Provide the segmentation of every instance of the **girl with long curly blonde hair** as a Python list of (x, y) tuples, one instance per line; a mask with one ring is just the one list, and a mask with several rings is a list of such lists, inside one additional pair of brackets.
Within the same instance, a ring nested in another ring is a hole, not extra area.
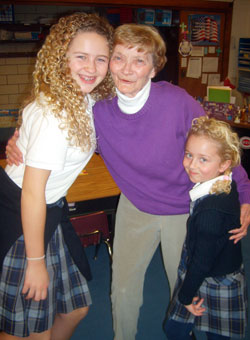
[(95, 149), (95, 133), (92, 110), (95, 101), (113, 96), (113, 85), (108, 71), (109, 59), (112, 49), (113, 29), (105, 19), (95, 14), (77, 13), (62, 18), (52, 28), (44, 44), (38, 54), (34, 72), (32, 93), (21, 110), (22, 118), (19, 135), (18, 145), (23, 154), (24, 162), (18, 166), (8, 166), (4, 169), (0, 168), (0, 302), (0, 340), (11, 340), (23, 338), (31, 340), (68, 340), (79, 322), (87, 314), (91, 299), (86, 280), (90, 278), (90, 271), (81, 244), (67, 218), (67, 203), (65, 197), (68, 189), (94, 153)]
[[(80, 32), (95, 32), (107, 39), (111, 54), (113, 41), (113, 28), (107, 25), (105, 19), (95, 14), (77, 13), (70, 16), (61, 18), (57, 24), (52, 26), (51, 30), (37, 56), (35, 70), (33, 73), (33, 86), (31, 96), (25, 101), (23, 106), (36, 99), (38, 100), (41, 93), (45, 95), (47, 103), (53, 107), (53, 114), (61, 120), (61, 127), (67, 130), (69, 139), (73, 144), (85, 148), (90, 146), (90, 137), (93, 131), (93, 128), (90, 123), (89, 117), (86, 113), (87, 104), (86, 95), (75, 83), (74, 79), (72, 79), (71, 72), (68, 63), (68, 49), (75, 36)], [(109, 71), (104, 80), (93, 89), (90, 96), (95, 100), (99, 100), (111, 97), (114, 93), (114, 86)]]

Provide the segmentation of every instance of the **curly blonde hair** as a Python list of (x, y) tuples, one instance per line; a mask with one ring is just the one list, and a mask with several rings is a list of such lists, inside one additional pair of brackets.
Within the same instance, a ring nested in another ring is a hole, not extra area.
[(231, 180), (228, 175), (230, 174), (232, 169), (240, 164), (241, 158), (240, 142), (237, 133), (233, 132), (233, 131), (228, 123), (204, 116), (202, 116), (193, 120), (191, 128), (188, 133), (187, 140), (191, 135), (207, 137), (217, 144), (218, 148), (218, 154), (220, 157), (222, 162), (229, 160), (232, 162), (229, 167), (224, 174), (226, 179), (216, 181), (209, 192), (217, 194), (223, 192), (230, 193), (231, 189)]
[(124, 45), (129, 48), (138, 47), (138, 52), (146, 52), (152, 54), (153, 60), (154, 69), (156, 74), (163, 69), (165, 65), (167, 60), (166, 55), (166, 45), (163, 39), (157, 29), (151, 26), (139, 24), (130, 23), (119, 26), (115, 29), (114, 40), (114, 47), (118, 44)]
[[(89, 14), (81, 12), (70, 15), (59, 19), (58, 23), (51, 27), (50, 32), (38, 54), (33, 75), (33, 87), (31, 95), (24, 104), (21, 110), (29, 103), (34, 100), (39, 101), (40, 94), (44, 93), (48, 105), (52, 107), (52, 111), (55, 116), (60, 119), (60, 129), (67, 129), (69, 141), (71, 145), (79, 146), (84, 150), (89, 150), (92, 143), (93, 130), (89, 116), (86, 111), (87, 108), (86, 97), (82, 92), (80, 87), (72, 77), (68, 64), (67, 52), (70, 44), (76, 35), (80, 32), (94, 32), (106, 38), (108, 42), (110, 53), (112, 52), (113, 42), (113, 28), (106, 19), (96, 14)], [(96, 100), (112, 97), (115, 93), (114, 85), (109, 71), (105, 78), (91, 93), (91, 97)]]

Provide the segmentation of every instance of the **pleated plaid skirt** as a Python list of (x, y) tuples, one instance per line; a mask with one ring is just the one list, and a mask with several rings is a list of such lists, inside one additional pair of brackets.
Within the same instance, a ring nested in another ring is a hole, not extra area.
[(76, 309), (88, 306), (92, 303), (86, 280), (79, 271), (72, 259), (68, 249), (64, 241), (60, 225), (59, 224), (48, 245), (46, 255), (46, 264), (50, 279), (47, 298), (38, 302), (30, 299), (27, 301), (22, 293), (26, 263), (25, 249), (23, 235), (18, 239), (8, 252), (4, 260), (2, 270), (0, 274), (0, 330), (12, 335), (20, 337), (26, 337), (33, 333), (38, 333), (46, 331), (52, 327), (56, 314), (61, 313), (69, 313)]
[(236, 338), (242, 338), (245, 336), (245, 332), (247, 321), (247, 287), (243, 268), (233, 273), (219, 277), (209, 277), (204, 280), (196, 295), (204, 299), (203, 306), (207, 309), (201, 317), (196, 317), (187, 310), (178, 300), (178, 295), (186, 274), (186, 267), (187, 255), (186, 246), (184, 243), (180, 264), (178, 270), (178, 277), (174, 291), (173, 297), (168, 312), (168, 317), (183, 323), (194, 323), (194, 327), (199, 330), (218, 334), (224, 336)]

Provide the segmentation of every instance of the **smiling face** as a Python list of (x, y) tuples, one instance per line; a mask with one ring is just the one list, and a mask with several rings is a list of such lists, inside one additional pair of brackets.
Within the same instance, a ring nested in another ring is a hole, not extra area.
[(110, 64), (110, 69), (115, 85), (121, 93), (129, 97), (133, 97), (146, 85), (149, 80), (155, 76), (152, 55), (148, 53), (144, 52), (139, 52), (137, 47), (129, 48), (123, 45), (119, 44), (115, 46), (111, 59)]
[(79, 32), (72, 41), (70, 45), (67, 54), (68, 59), (69, 57), (69, 65), (73, 79), (75, 80), (80, 87), (83, 93), (89, 93), (98, 85), (102, 82), (106, 75), (108, 70), (109, 56), (109, 47), (106, 38), (94, 32)]
[(217, 143), (207, 137), (203, 136), (191, 135), (188, 139), (186, 144), (185, 153), (183, 161), (183, 165), (191, 181), (194, 183), (204, 182), (212, 179), (222, 174), (230, 167), (231, 161), (228, 160), (223, 162), (219, 154), (219, 148)]

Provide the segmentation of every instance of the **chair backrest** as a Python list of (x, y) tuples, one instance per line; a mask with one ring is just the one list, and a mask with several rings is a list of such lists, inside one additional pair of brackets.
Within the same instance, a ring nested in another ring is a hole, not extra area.
[(104, 211), (100, 211), (100, 212), (83, 215), (72, 217), (71, 216), (70, 220), (76, 232), (79, 236), (83, 245), (85, 247), (91, 244), (96, 244), (100, 243), (101, 239), (105, 240), (109, 239), (110, 236), (107, 216)]

